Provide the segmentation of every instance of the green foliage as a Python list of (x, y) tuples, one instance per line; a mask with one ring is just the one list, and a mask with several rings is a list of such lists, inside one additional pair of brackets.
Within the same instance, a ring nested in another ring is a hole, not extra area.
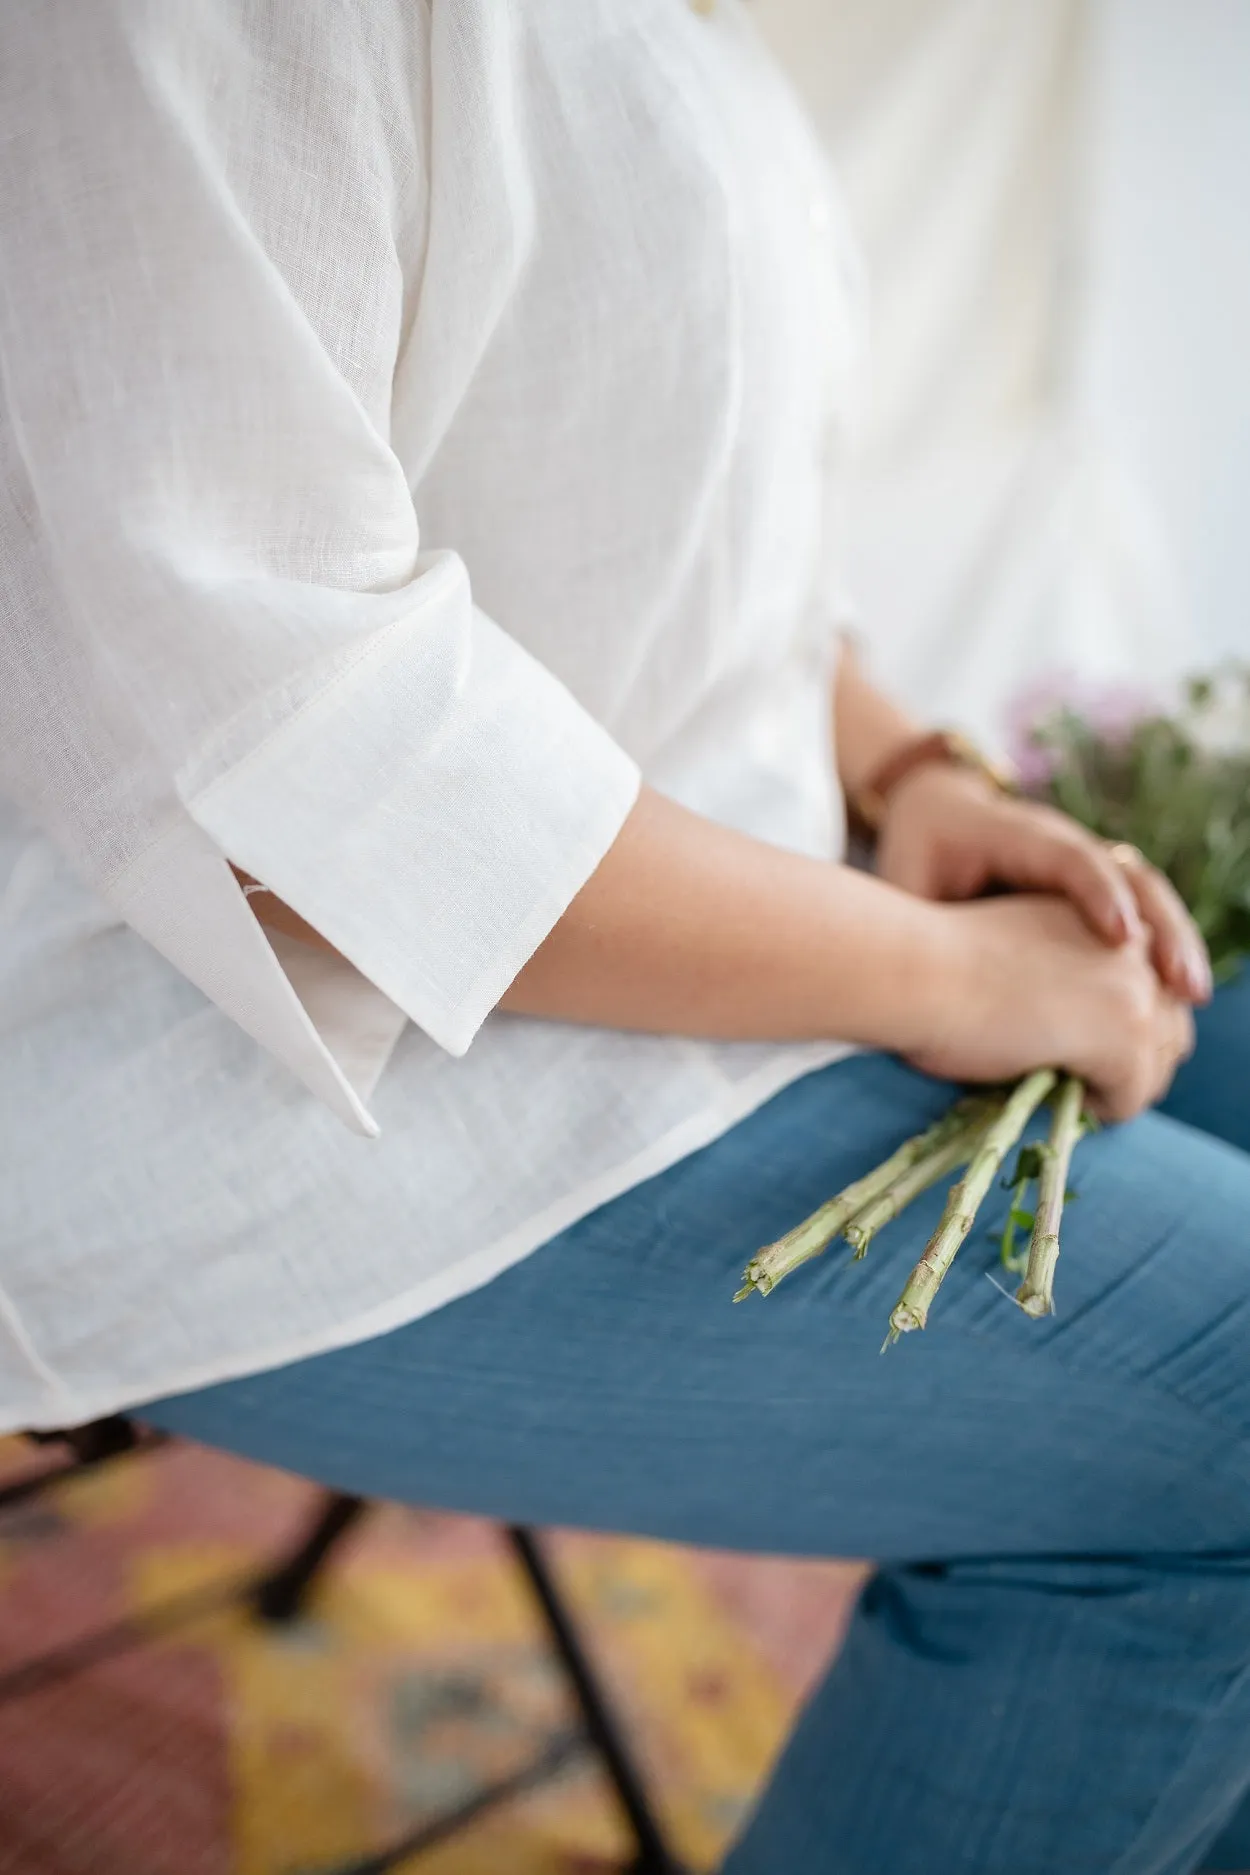
[[(1017, 1247), (1019, 1233), (1032, 1233), (1036, 1215), (1028, 1206), (1029, 1190), (1040, 1178), (1047, 1151), (1045, 1142), (1025, 1143), (1019, 1149), (1014, 1167), (1001, 1181), (1003, 1188), (1012, 1191), (1011, 1206), (1002, 1232), (990, 1231), (990, 1239), (998, 1243), (1001, 1265), (1014, 1274), (1024, 1274), (1028, 1260), (1028, 1241)], [(1064, 1194), (1065, 1203), (1074, 1200), (1079, 1194), (1069, 1187)]]
[(1227, 979), (1250, 953), (1250, 671), (1238, 668), (1190, 681), (1182, 710), (1176, 716), (1150, 715), (1120, 732), (1107, 732), (1073, 708), (1062, 709), (1036, 726), (1030, 739), (1051, 763), (1050, 777), (1035, 792), (1104, 837), (1133, 844), (1170, 878), (1192, 913), (1210, 949), (1217, 981)]
[(1044, 1154), (1044, 1147), (1038, 1143), (1023, 1145), (1019, 1151), (1015, 1167), (1011, 1173), (1003, 1182), (1005, 1187), (1014, 1187), (1034, 1181), (1040, 1177)]
[(1012, 1191), (1012, 1200), (1005, 1226), (999, 1240), (1000, 1260), (1003, 1267), (1013, 1273), (1022, 1274), (1027, 1264), (1028, 1250), (1027, 1237), (1023, 1248), (1016, 1249), (1018, 1232), (1031, 1233), (1034, 1223), (1034, 1213), (1026, 1207), (1029, 1189), (1039, 1176), (1042, 1162), (1042, 1149), (1034, 1144), (1021, 1147), (1013, 1173), (1001, 1182)]

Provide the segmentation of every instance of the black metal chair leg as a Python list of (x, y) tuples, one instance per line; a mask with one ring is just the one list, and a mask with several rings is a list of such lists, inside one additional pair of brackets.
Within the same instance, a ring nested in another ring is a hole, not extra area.
[[(126, 1618), (103, 1631), (4, 1674), (0, 1698), (13, 1699), (70, 1676), (236, 1597), (241, 1587), (257, 1613), (268, 1622), (288, 1622), (300, 1611), (316, 1578), (333, 1549), (370, 1506), (354, 1493), (326, 1492), (304, 1540), (287, 1560), (250, 1583), (223, 1583), (178, 1599), (141, 1617)], [(541, 1609), (552, 1643), (575, 1691), (587, 1742), (599, 1756), (636, 1839), (638, 1853), (628, 1875), (687, 1875), (667, 1846), (642, 1779), (608, 1699), (592, 1667), (534, 1530), (510, 1525), (506, 1533)], [(565, 1730), (547, 1741), (532, 1761), (446, 1816), (421, 1825), (396, 1844), (351, 1864), (341, 1875), (381, 1875), (459, 1830), (487, 1809), (543, 1782), (583, 1746), (583, 1733)], [(117, 1455), (162, 1444), (166, 1438), (119, 1416), (61, 1434), (34, 1435), (39, 1444), (63, 1443), (71, 1449), (69, 1463), (19, 1478), (0, 1488), (0, 1508), (30, 1500), (61, 1479), (105, 1463)]]
[(535, 1532), (525, 1526), (509, 1526), (506, 1533), (541, 1607), (554, 1646), (576, 1692), (589, 1740), (601, 1759), (638, 1843), (639, 1856), (631, 1866), (631, 1875), (685, 1875), (681, 1865), (668, 1848), (644, 1784), (607, 1697), (598, 1680)]
[(289, 1559), (261, 1579), (254, 1592), (253, 1605), (262, 1619), (275, 1624), (290, 1621), (302, 1610), (315, 1580), (331, 1551), (368, 1508), (368, 1501), (362, 1497), (338, 1492), (326, 1492), (315, 1519), (304, 1540)]
[(110, 1462), (114, 1458), (130, 1452), (150, 1451), (167, 1442), (166, 1434), (142, 1428), (119, 1415), (63, 1432), (29, 1432), (24, 1435), (27, 1441), (41, 1447), (59, 1446), (65, 1449), (65, 1460), (27, 1474), (0, 1486), (0, 1511), (34, 1498), (63, 1481)]

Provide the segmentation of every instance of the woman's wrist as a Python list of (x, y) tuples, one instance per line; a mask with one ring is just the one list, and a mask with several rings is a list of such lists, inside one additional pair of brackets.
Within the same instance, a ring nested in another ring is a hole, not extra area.
[(896, 797), (944, 771), (979, 777), (987, 792), (1009, 791), (1012, 782), (1006, 771), (991, 761), (961, 732), (947, 728), (925, 728), (873, 685), (862, 670), (853, 647), (846, 646), (839, 661), (834, 694), (835, 735), (838, 770), (851, 817), (874, 833), (879, 832)]
[(883, 1013), (885, 1037), (879, 1045), (906, 1058), (918, 1058), (942, 1047), (961, 1024), (976, 1020), (978, 973), (974, 935), (957, 915), (960, 908), (899, 893), (907, 906), (914, 938), (902, 967), (903, 981), (896, 995), (894, 1008)]
[(977, 795), (987, 798), (1015, 792), (1013, 781), (1005, 769), (994, 765), (963, 733), (943, 728), (918, 735), (890, 752), (849, 803), (854, 814), (872, 833), (881, 834), (900, 800), (936, 791), (956, 798)]
[(839, 779), (849, 802), (853, 801), (875, 771), (897, 750), (911, 743), (923, 733), (921, 724), (870, 682), (852, 645), (845, 644), (839, 659), (834, 688), (833, 705), (835, 750)]
[(826, 1036), (905, 1056), (922, 1053), (948, 1035), (962, 1003), (970, 975), (966, 938), (951, 906), (912, 895), (856, 869), (834, 868), (838, 889), (831, 897), (830, 957), (836, 973), (830, 989)]

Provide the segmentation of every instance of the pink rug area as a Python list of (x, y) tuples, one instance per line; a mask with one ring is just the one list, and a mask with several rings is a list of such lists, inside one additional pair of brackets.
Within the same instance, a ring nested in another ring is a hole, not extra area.
[[(68, 1681), (0, 1702), (0, 1875), (329, 1875), (523, 1762), (570, 1714), (525, 1585), (489, 1524), (381, 1506), (338, 1550), (307, 1614), (287, 1629), (264, 1628), (237, 1605), (215, 1606)], [(758, 1789), (803, 1694), (835, 1648), (863, 1572), (858, 1565), (734, 1557), (616, 1538), (561, 1534), (554, 1547), (571, 1597), (651, 1778), (676, 1846), (696, 1869), (712, 1869)], [(317, 1500), (307, 1483), (194, 1447), (127, 1459), (0, 1517), (0, 1674), (107, 1624), (252, 1571), (295, 1541)], [(406, 1866), (425, 1875), (601, 1875), (621, 1865), (628, 1841), (593, 1763), (580, 1757), (544, 1788), (491, 1814), (454, 1841)], [(30, 1448), (0, 1439), (0, 1479), (29, 1467)]]

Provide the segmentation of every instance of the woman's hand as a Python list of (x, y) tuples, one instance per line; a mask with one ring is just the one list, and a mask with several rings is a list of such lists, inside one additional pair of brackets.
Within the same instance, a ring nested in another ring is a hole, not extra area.
[(931, 764), (905, 778), (892, 795), (878, 845), (878, 872), (883, 878), (916, 895), (934, 900), (966, 900), (978, 897), (994, 884), (1064, 896), (1078, 909), (1092, 931), (1108, 945), (1120, 946), (1146, 935), (1152, 961), (1164, 985), (1175, 996), (1194, 1004), (1208, 1001), (1212, 992), (1210, 965), (1201, 935), (1169, 880), (1137, 855), (1122, 864), (1111, 848), (1059, 811), (998, 793), (983, 777), (966, 770)]
[(1190, 1004), (1167, 989), (1154, 967), (1144, 928), (1114, 948), (1099, 940), (1068, 900), (1024, 895), (985, 899), (941, 910), (942, 944), (949, 988), (945, 1018), (931, 1040), (907, 1051), (909, 1060), (924, 1071), (955, 1080), (983, 1082), (1011, 1079), (1041, 1065), (1062, 1067), (1088, 1081), (1094, 1107), (1108, 1120), (1129, 1119), (1163, 1097), (1180, 1062), (1192, 1051), (1194, 1034)]

